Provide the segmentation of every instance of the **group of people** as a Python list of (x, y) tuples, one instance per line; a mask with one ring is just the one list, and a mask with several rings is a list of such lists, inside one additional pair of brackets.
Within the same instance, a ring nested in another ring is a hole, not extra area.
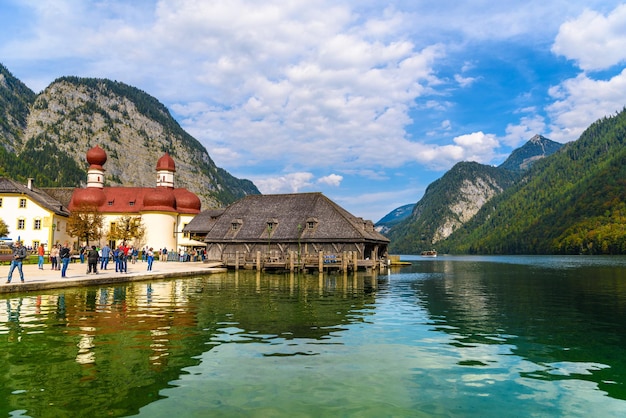
[[(81, 263), (88, 262), (87, 274), (98, 274), (98, 262), (100, 270), (107, 270), (108, 264), (112, 259), (115, 263), (115, 272), (126, 273), (129, 259), (134, 263), (138, 260), (139, 250), (122, 242), (118, 247), (112, 249), (109, 245), (105, 244), (101, 249), (94, 245), (81, 247), (78, 252)], [(61, 270), (61, 277), (65, 278), (72, 255), (71, 247), (67, 242), (63, 245), (59, 244), (55, 245), (50, 249), (49, 256), (52, 270)], [(13, 256), (6, 284), (10, 283), (14, 270), (18, 269), (21, 281), (24, 282), (24, 276), (22, 267), (23, 261), (28, 255), (28, 250), (18, 239), (13, 246)], [(194, 251), (190, 254), (182, 248), (177, 254), (173, 249), (169, 251), (179, 257), (179, 261), (191, 261), (200, 258), (204, 259), (204, 253)], [(151, 272), (155, 256), (154, 248), (146, 246), (141, 252), (143, 261), (147, 262), (147, 270)], [(41, 243), (37, 249), (38, 261), (38, 268), (43, 270), (45, 259), (45, 245)], [(160, 261), (168, 260), (168, 249), (163, 247), (160, 251)]]
[[(6, 284), (11, 282), (14, 270), (17, 269), (22, 283), (24, 282), (23, 265), (23, 261), (28, 255), (28, 251), (18, 239), (13, 246), (13, 254)], [(61, 272), (61, 277), (66, 277), (66, 273), (69, 263), (71, 255), (71, 251), (67, 242), (65, 245), (60, 245), (54, 246), (50, 253), (52, 269), (59, 270), (59, 261), (62, 265)], [(43, 269), (44, 256), (45, 252), (42, 244), (38, 249), (39, 262), (38, 265), (40, 269)]]
[[(107, 270), (108, 264), (112, 260), (115, 264), (115, 271), (123, 273), (128, 271), (128, 260), (133, 264), (138, 260), (139, 250), (132, 246), (127, 246), (124, 242), (117, 247), (113, 249), (106, 243), (101, 249), (94, 246), (90, 248), (82, 247), (79, 253), (82, 255), (81, 259), (82, 263), (86, 256), (88, 267), (87, 274), (97, 274), (97, 270), (98, 260), (100, 263), (100, 270)], [(154, 251), (152, 247), (147, 246), (142, 251), (142, 260), (148, 263), (147, 270), (151, 272), (154, 259)]]

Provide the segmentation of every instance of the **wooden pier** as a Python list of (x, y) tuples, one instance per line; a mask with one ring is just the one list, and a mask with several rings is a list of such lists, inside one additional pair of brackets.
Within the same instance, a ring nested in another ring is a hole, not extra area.
[(379, 260), (363, 259), (359, 259), (357, 252), (344, 252), (340, 254), (319, 252), (315, 254), (300, 255), (292, 251), (285, 255), (274, 253), (262, 253), (258, 251), (255, 253), (244, 253), (236, 252), (233, 254), (224, 254), (222, 258), (221, 263), (227, 268), (236, 270), (243, 269), (252, 269), (262, 271), (303, 271), (308, 272), (315, 271), (324, 272), (337, 271), (341, 272), (365, 270), (365, 271), (376, 270), (383, 270), (387, 268), (388, 264), (387, 260), (383, 259)]

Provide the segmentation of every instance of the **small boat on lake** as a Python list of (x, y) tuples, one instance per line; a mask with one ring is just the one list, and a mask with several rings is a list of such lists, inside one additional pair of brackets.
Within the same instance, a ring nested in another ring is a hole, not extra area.
[(421, 256), (426, 257), (437, 257), (437, 251), (433, 249), (434, 250), (423, 251), (421, 254)]

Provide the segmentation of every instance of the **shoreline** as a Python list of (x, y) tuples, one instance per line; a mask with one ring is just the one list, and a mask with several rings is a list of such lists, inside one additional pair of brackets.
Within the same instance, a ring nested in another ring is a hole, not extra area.
[(147, 271), (147, 262), (139, 261), (133, 264), (128, 262), (128, 273), (115, 272), (115, 265), (110, 262), (107, 270), (98, 270), (98, 274), (87, 274), (87, 263), (74, 262), (69, 264), (66, 277), (62, 279), (60, 270), (52, 270), (49, 263), (44, 265), (44, 269), (39, 269), (37, 264), (23, 265), (23, 269), (25, 282), (21, 284), (19, 272), (16, 268), (13, 272), (11, 283), (6, 284), (10, 264), (0, 266), (0, 294), (15, 293), (21, 293), (45, 290), (75, 287), (122, 283), (199, 275), (227, 272), (226, 268), (218, 267), (218, 263), (208, 263), (200, 261), (191, 261), (187, 262), (171, 261), (163, 262), (155, 260), (151, 271)]

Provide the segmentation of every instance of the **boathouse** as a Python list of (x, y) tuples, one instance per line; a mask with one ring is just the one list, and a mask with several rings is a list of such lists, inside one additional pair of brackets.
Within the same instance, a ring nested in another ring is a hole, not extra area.
[(218, 210), (209, 210), (199, 213), (182, 231), (189, 233), (191, 239), (202, 240), (207, 244), (207, 260), (218, 261), (231, 268), (246, 268), (286, 270), (349, 270), (378, 268), (387, 262), (389, 240), (374, 229), (373, 222), (354, 216), (322, 194), (323, 193), (306, 193), (263, 195), (249, 195), (225, 208)]

